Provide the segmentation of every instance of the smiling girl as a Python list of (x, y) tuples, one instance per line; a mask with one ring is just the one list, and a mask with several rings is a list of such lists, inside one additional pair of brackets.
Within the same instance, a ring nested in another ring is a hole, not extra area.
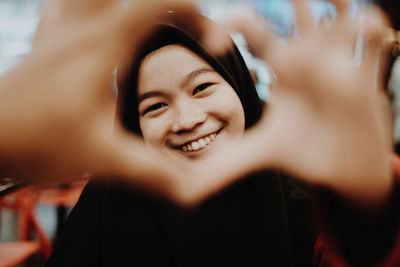
[[(370, 263), (385, 256), (393, 244), (398, 227), (397, 217), (391, 196), (397, 196), (395, 192), (388, 196), (389, 202), (376, 214), (358, 217), (364, 210), (356, 205), (349, 205), (349, 200), (330, 188), (307, 187), (275, 169), (268, 171), (254, 171), (199, 205), (189, 209), (177, 206), (160, 198), (126, 186), (109, 183), (89, 183), (67, 221), (64, 232), (47, 266), (313, 266), (314, 247), (319, 231), (312, 222), (310, 212), (315, 204), (318, 208), (318, 216), (332, 243), (336, 244), (341, 254), (353, 264)], [(218, 57), (208, 52), (200, 40), (182, 25), (170, 22), (159, 26), (135, 56), (129, 76), (119, 97), (119, 112), (122, 123), (128, 130), (142, 136), (149, 148), (156, 153), (163, 153), (182, 162), (182, 167), (195, 162), (203, 163), (216, 151), (230, 146), (232, 142), (249, 132), (260, 119), (263, 111), (263, 103), (259, 100), (249, 72), (235, 44), (223, 55)], [(295, 140), (295, 132), (281, 132), (284, 138), (287, 134)], [(253, 156), (263, 154), (254, 149)], [(370, 242), (364, 242), (366, 232)], [(301, 118), (305, 123), (309, 118)], [(324, 264), (317, 260), (314, 264)], [(262, 139), (256, 139), (262, 145)]]

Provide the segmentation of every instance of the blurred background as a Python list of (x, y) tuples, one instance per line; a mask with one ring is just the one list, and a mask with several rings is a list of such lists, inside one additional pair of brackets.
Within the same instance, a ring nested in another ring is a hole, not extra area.
[[(51, 251), (51, 243), (56, 242), (57, 236), (62, 227), (62, 223), (68, 213), (75, 203), (88, 177), (84, 177), (80, 181), (51, 187), (45, 189), (31, 188), (4, 196), (0, 195), (0, 267), (3, 266), (1, 259), (17, 251), (21, 246), (25, 254), (19, 258), (20, 263), (28, 259), (25, 266), (43, 266), (45, 256)], [(31, 51), (31, 43), (37, 27), (45, 0), (0, 0), (0, 77), (17, 64)], [(272, 26), (278, 34), (285, 36), (293, 32), (294, 13), (290, 0), (198, 0), (198, 4), (203, 14), (215, 20), (223, 16), (228, 8), (235, 4), (249, 4), (262, 15), (268, 18)], [(247, 51), (245, 41), (240, 35), (233, 33), (232, 36), (239, 47), (256, 82), (257, 89), (261, 98), (268, 100), (269, 88), (273, 80), (273, 75), (266, 64), (255, 58)], [(329, 24), (336, 14), (333, 5), (326, 1), (320, 0), (311, 1), (312, 10), (316, 24)], [(400, 91), (400, 80), (399, 75), (391, 80), (392, 91)], [(27, 240), (33, 240), (37, 243), (20, 243), (21, 239)], [(354, 11), (358, 6), (358, 1), (354, 1)], [(398, 128), (395, 132), (400, 133), (400, 119)], [(394, 134), (399, 141), (400, 134)], [(400, 110), (400, 101), (396, 108)]]
[[(45, 0), (0, 0), (0, 76), (23, 59), (24, 56), (30, 52), (31, 48), (31, 42), (34, 36)], [(221, 17), (226, 13), (227, 7), (242, 3), (251, 5), (254, 8), (261, 14), (267, 17), (277, 32), (283, 35), (287, 35), (292, 33), (294, 17), (291, 2), (290, 0), (197, 0), (198, 4), (203, 13), (207, 16), (216, 20)], [(235, 40), (241, 49), (249, 68), (253, 70), (257, 80), (257, 87), (261, 97), (265, 100), (268, 96), (268, 86), (271, 82), (270, 76), (263, 63), (255, 59), (244, 49), (246, 45), (243, 39), (239, 36), (234, 36)], [(333, 6), (329, 2), (319, 0), (312, 2), (313, 13), (316, 21), (328, 21), (335, 16), (335, 11)]]
[(23, 57), (25, 55), (30, 52), (32, 39), (36, 30), (44, 1), (42, 0), (0, 0), (0, 75), (20, 61)]

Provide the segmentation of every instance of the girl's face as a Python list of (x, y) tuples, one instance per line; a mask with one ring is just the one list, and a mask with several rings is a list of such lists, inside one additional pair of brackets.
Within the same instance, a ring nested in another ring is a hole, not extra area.
[(138, 103), (140, 127), (145, 141), (151, 148), (160, 148), (173, 155), (194, 159), (204, 155), (215, 147), (223, 144), (226, 140), (238, 137), (243, 134), (245, 126), (244, 111), (238, 96), (230, 85), (205, 61), (190, 50), (179, 45), (168, 45), (157, 50), (146, 56), (140, 66), (138, 84)]

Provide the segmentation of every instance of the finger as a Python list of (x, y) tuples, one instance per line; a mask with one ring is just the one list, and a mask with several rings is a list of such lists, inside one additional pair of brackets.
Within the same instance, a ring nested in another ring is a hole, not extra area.
[[(145, 33), (157, 23), (164, 22), (169, 19), (175, 20), (185, 24), (187, 26), (195, 31), (201, 32), (202, 28), (199, 22), (200, 15), (195, 5), (191, 1), (181, 0), (168, 0), (164, 1), (156, 0), (141, 0), (139, 1), (133, 1), (130, 5), (126, 7), (124, 13), (120, 14), (119, 13), (121, 25), (126, 32), (131, 34), (133, 40), (137, 39)], [(179, 15), (174, 16), (175, 14)]]
[[(259, 125), (246, 132), (242, 139), (230, 140), (228, 145), (221, 149), (212, 153), (205, 158), (195, 162), (190, 163), (184, 162), (190, 171), (184, 176), (185, 180), (177, 185), (184, 185), (179, 187), (175, 195), (179, 197), (178, 202), (187, 205), (196, 204), (214, 194), (218, 193), (224, 188), (237, 181), (249, 174), (261, 169), (269, 169), (274, 167), (275, 159), (275, 148), (272, 148), (273, 142), (270, 130)], [(260, 150), (260, 139), (263, 147), (268, 147), (267, 150)]]
[(227, 31), (236, 31), (242, 33), (246, 40), (249, 50), (255, 55), (261, 58), (265, 59), (267, 56), (267, 49), (269, 50), (275, 43), (277, 38), (273, 32), (270, 28), (266, 20), (258, 15), (250, 8), (241, 6), (230, 11), (230, 14), (225, 17), (220, 21), (220, 25)]
[(378, 86), (381, 87), (383, 84), (383, 75), (386, 70), (388, 48), (383, 45), (385, 34), (385, 28), (389, 25), (389, 21), (381, 11), (375, 8), (370, 8), (367, 10), (363, 11), (363, 17), (368, 19), (363, 19), (359, 22), (360, 26), (360, 30), (363, 32), (364, 38), (366, 41), (364, 46), (363, 67), (367, 75), (372, 75), (369, 77), (376, 77)]
[(331, 0), (331, 2), (335, 5), (336, 13), (336, 17), (335, 24), (336, 24), (338, 28), (343, 29), (347, 27), (345, 26), (349, 26), (350, 18), (351, 20), (350, 11), (350, 1), (348, 0)]
[(60, 15), (60, 21), (74, 20), (81, 19), (87, 19), (97, 13), (102, 11), (107, 8), (114, 5), (115, 1), (111, 0), (60, 0), (63, 4), (62, 11)]
[(92, 167), (94, 173), (103, 177), (109, 177), (111, 176), (120, 182), (124, 182), (147, 191), (163, 195), (172, 198), (171, 194), (174, 190), (175, 182), (173, 178), (175, 171), (167, 159), (163, 154), (155, 153), (149, 151), (142, 139), (131, 133), (127, 132), (117, 125), (115, 129), (108, 124), (101, 124), (93, 131), (98, 133), (93, 136), (94, 144), (91, 153), (92, 156), (90, 161), (87, 165)]
[(342, 38), (343, 40), (347, 40), (347, 42), (352, 41), (351, 39), (354, 35), (355, 31), (354, 19), (351, 17), (350, 10), (350, 1), (348, 0), (331, 0), (331, 2), (335, 5), (336, 11), (336, 18), (334, 21), (332, 29), (333, 32), (337, 38)]
[(38, 27), (32, 44), (33, 49), (38, 45), (49, 37), (54, 30), (57, 24), (63, 8), (64, 0), (47, 0), (43, 7), (42, 13)]
[(165, 1), (155, 0), (146, 1), (142, 0), (133, 2), (122, 10), (117, 10), (107, 17), (114, 22), (110, 23), (111, 27), (115, 28), (114, 32), (118, 31), (115, 36), (116, 40), (115, 43), (120, 46), (117, 51), (123, 53), (120, 55), (121, 63), (121, 70), (127, 69), (123, 67), (130, 64), (130, 60), (136, 47), (142, 42), (151, 34), (153, 29), (161, 22), (166, 22), (171, 21), (182, 26), (193, 34), (197, 38), (202, 38), (203, 42), (212, 53), (220, 53), (226, 50), (229, 46), (230, 40), (227, 34), (223, 33), (222, 29), (212, 24), (209, 20), (204, 18), (198, 11), (196, 6), (190, 1), (178, 0), (169, 0)]
[(331, 3), (335, 5), (335, 6), (337, 17), (340, 21), (340, 19), (345, 18), (349, 16), (349, 0), (330, 0)]
[(296, 15), (298, 33), (301, 34), (310, 30), (314, 28), (314, 23), (313, 18), (310, 7), (310, 4), (308, 0), (294, 0), (293, 2)]
[(79, 27), (86, 24), (88, 20), (92, 18), (99, 12), (111, 7), (112, 7), (113, 0), (84, 0), (80, 1), (76, 0), (48, 0), (45, 4), (42, 11), (42, 15), (37, 32), (33, 41), (33, 47), (35, 48), (41, 43), (52, 38), (57, 38), (56, 35), (64, 31), (63, 26), (70, 26), (68, 27), (79, 25)]
[(331, 30), (337, 39), (342, 39), (342, 38), (348, 42), (350, 41), (352, 36), (354, 33), (354, 20), (352, 23), (352, 19), (350, 16), (350, 5), (349, 0), (331, 0), (330, 2), (335, 5), (336, 13), (336, 17), (334, 21), (333, 22), (332, 28)]

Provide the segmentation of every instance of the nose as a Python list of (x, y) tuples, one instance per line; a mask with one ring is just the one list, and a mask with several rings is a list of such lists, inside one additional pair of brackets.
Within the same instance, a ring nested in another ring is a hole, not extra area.
[(206, 121), (207, 115), (205, 111), (199, 106), (192, 102), (187, 102), (183, 101), (177, 104), (175, 108), (173, 122), (171, 128), (174, 133), (180, 134), (191, 131)]

